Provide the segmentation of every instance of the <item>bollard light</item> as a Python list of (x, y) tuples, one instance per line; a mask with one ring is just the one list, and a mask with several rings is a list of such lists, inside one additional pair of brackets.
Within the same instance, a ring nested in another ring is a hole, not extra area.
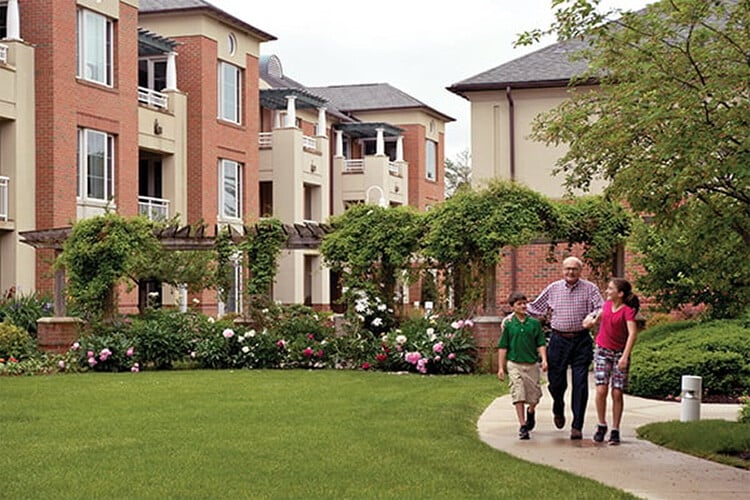
[(702, 378), (698, 376), (683, 375), (681, 381), (681, 407), (680, 422), (687, 422), (700, 420), (700, 408), (702, 396)]

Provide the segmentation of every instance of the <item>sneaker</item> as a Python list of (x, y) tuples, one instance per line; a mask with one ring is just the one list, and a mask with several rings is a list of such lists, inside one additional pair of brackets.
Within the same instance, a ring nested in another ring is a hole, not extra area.
[(611, 445), (619, 445), (620, 443), (620, 435), (619, 430), (614, 429), (610, 432), (610, 436), (608, 442)]
[(554, 417), (554, 424), (557, 429), (561, 429), (564, 428), (565, 424), (565, 416), (563, 415), (559, 415), (555, 414)]
[(593, 441), (599, 443), (603, 442), (608, 429), (609, 428), (605, 425), (598, 424), (597, 429), (593, 437)]
[(526, 440), (530, 439), (529, 431), (526, 425), (520, 427), (519, 432), (519, 439), (522, 440)]
[(581, 440), (583, 436), (581, 430), (573, 428), (571, 430), (570, 439), (573, 440)]
[(535, 427), (535, 412), (529, 412), (527, 409), (526, 416), (526, 426), (528, 431), (532, 431)]

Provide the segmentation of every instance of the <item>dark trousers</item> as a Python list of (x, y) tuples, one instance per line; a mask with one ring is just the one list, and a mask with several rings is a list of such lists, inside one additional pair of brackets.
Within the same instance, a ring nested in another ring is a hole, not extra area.
[(593, 358), (593, 342), (590, 334), (580, 334), (571, 338), (566, 338), (553, 333), (550, 338), (547, 349), (548, 357), (548, 388), (553, 400), (553, 414), (558, 415), (564, 415), (565, 408), (564, 397), (568, 385), (567, 376), (567, 369), (570, 365), (572, 369), (572, 397), (571, 404), (573, 416), (572, 428), (582, 430), (588, 398), (588, 371)]

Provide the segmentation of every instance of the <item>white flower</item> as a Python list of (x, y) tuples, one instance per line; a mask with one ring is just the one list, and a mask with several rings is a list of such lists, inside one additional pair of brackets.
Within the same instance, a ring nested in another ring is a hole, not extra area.
[(385, 311), (387, 308), (388, 307), (384, 304), (381, 304), (376, 308), (380, 311)]
[(268, 314), (269, 310), (268, 308), (265, 308), (260, 311), (264, 314)]
[(373, 319), (371, 323), (373, 327), (374, 326), (380, 326), (384, 323), (383, 322), (382, 318), (376, 317), (378, 318)]
[(159, 296), (159, 292), (155, 291), (153, 291), (148, 293), (148, 296), (152, 298), (155, 298)]
[(222, 335), (226, 338), (228, 339), (234, 336), (235, 334), (235, 333), (232, 329), (228, 328), (227, 328), (223, 331)]
[(215, 319), (214, 318), (209, 316), (207, 320), (210, 323), (214, 323), (215, 321)]
[(194, 298), (193, 297), (192, 302), (197, 305), (198, 304), (200, 304), (200, 300), (198, 298)]
[(247, 332), (246, 336), (252, 338), (256, 336), (256, 331), (253, 329), (252, 329), (248, 332)]
[(399, 344), (403, 344), (407, 341), (407, 337), (403, 335), (398, 335), (396, 338), (396, 343)]
[(431, 327), (426, 330), (427, 335), (430, 336), (434, 335), (435, 329)]
[(242, 352), (246, 354), (246, 352), (247, 354), (250, 350), (248, 346), (243, 346), (242, 348)]

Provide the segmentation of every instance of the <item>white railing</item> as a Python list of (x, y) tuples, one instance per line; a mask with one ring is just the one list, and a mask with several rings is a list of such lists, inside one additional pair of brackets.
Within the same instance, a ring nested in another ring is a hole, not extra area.
[(157, 221), (166, 221), (169, 217), (169, 200), (145, 196), (139, 196), (138, 203), (139, 215), (146, 215), (150, 220)]
[(396, 162), (389, 161), (389, 172), (394, 175), (398, 175), (397, 176), (401, 174), (400, 165)]
[(317, 142), (315, 138), (314, 137), (306, 136), (303, 135), (303, 147), (308, 149), (317, 150)]
[(272, 132), (262, 132), (260, 133), (259, 134), (259, 147), (272, 147)]
[(354, 160), (345, 160), (344, 167), (344, 172), (364, 172), (364, 159), (356, 159)]
[(8, 46), (0, 44), (0, 63), (6, 64), (7, 63), (8, 53)]
[(166, 94), (150, 89), (138, 86), (138, 98), (139, 102), (159, 108), (167, 109), (168, 99)]
[(8, 198), (9, 178), (4, 176), (0, 176), (0, 220), (4, 221), (8, 221)]

